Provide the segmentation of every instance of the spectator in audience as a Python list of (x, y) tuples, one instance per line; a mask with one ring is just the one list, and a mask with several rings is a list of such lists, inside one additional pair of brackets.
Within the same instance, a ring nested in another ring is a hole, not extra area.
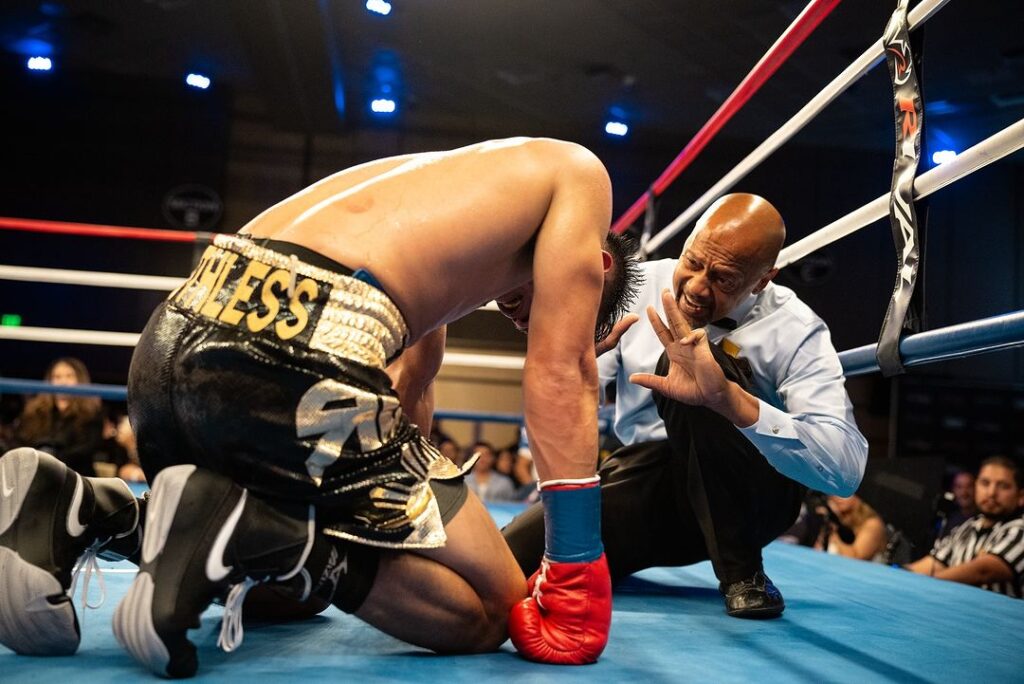
[(115, 475), (128, 482), (145, 482), (145, 477), (139, 462), (135, 437), (126, 415), (113, 412), (105, 412), (103, 420), (103, 439), (95, 459), (97, 470), (100, 462), (105, 462), (110, 470), (110, 475)]
[(933, 546), (936, 541), (949, 535), (954, 529), (978, 512), (974, 502), (974, 496), (975, 478), (973, 473), (964, 470), (954, 469), (948, 479), (948, 487), (936, 499), (934, 507), (935, 513), (928, 545)]
[(509, 477), (495, 470), (496, 454), (494, 447), (490, 443), (483, 441), (478, 441), (473, 448), (473, 456), (477, 456), (478, 460), (471, 471), (466, 477), (465, 481), (468, 487), (484, 502), (508, 502), (517, 500), (517, 489)]
[(440, 452), (455, 463), (460, 466), (464, 463), (465, 459), (461, 448), (455, 440), (447, 436), (437, 445)]
[(887, 542), (886, 526), (880, 515), (857, 495), (842, 497), (831, 495), (827, 497), (824, 510), (819, 510), (827, 520), (814, 547), (835, 554), (858, 559), (885, 563), (885, 554)]
[[(69, 467), (83, 475), (94, 476), (93, 459), (100, 447), (103, 427), (100, 398), (59, 394), (40, 394), (27, 401), (16, 427), (14, 440), (17, 445), (32, 447), (52, 454), (61, 460)], [(62, 357), (51, 363), (44, 376), (44, 380), (56, 385), (67, 385), (88, 384), (90, 380), (88, 370), (82, 361), (71, 357)]]
[(828, 519), (827, 515), (824, 515), (825, 495), (820, 492), (812, 491), (807, 494), (804, 501), (801, 505), (797, 519), (792, 526), (776, 539), (780, 542), (810, 547), (815, 546)]
[(14, 427), (16, 421), (20, 415), (24, 405), (24, 401), (21, 395), (4, 394), (0, 394), (0, 450), (5, 451), (15, 446), (14, 435)]
[(1021, 514), (1024, 503), (1024, 474), (1019, 464), (1003, 456), (994, 456), (983, 461), (975, 483), (975, 504), (980, 512), (959, 526), (952, 533), (936, 542), (928, 555), (906, 566), (908, 570), (942, 579), (968, 584), (1016, 598), (1024, 598), (1024, 519)]
[(515, 481), (514, 470), (516, 455), (516, 451), (518, 448), (518, 442), (498, 450), (494, 467), (496, 471), (505, 475), (509, 478)]
[(528, 451), (521, 453), (519, 448), (520, 444), (515, 442), (502, 449), (498, 453), (495, 466), (495, 470), (507, 476), (512, 482), (516, 491), (516, 500), (524, 501), (530, 498), (536, 491), (536, 476), (533, 470), (533, 463)]
[(946, 535), (967, 520), (975, 516), (978, 512), (975, 500), (975, 487), (976, 479), (973, 473), (966, 471), (960, 471), (953, 476), (951, 486), (956, 508), (947, 520)]

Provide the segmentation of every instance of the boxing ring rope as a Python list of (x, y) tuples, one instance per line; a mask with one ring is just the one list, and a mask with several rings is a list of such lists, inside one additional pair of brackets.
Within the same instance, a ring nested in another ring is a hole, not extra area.
[[(937, 329), (908, 336), (901, 341), (900, 348), (907, 366), (921, 365), (937, 361), (955, 359), (1024, 346), (1024, 310)], [(38, 393), (42, 392), (94, 396), (123, 402), (128, 394), (124, 386), (99, 384), (79, 385), (56, 385), (42, 381), (0, 377), (0, 392), (25, 393)], [(876, 344), (870, 344), (842, 352), (839, 356), (846, 376), (851, 377), (877, 371), (878, 367), (875, 357)], [(503, 423), (522, 423), (523, 417), (517, 414), (437, 410), (434, 416), (439, 419), (470, 420)], [(479, 355), (450, 353), (445, 356), (461, 356), (464, 365), (481, 366), (481, 361), (496, 358)], [(507, 368), (522, 368), (523, 357), (499, 357), (507, 360)]]
[(209, 233), (135, 227), (114, 226), (58, 221), (53, 221), (8, 217), (0, 217), (0, 228), (22, 231), (109, 238), (132, 239), (185, 243), (208, 242), (213, 236)]
[[(921, 365), (938, 361), (955, 359), (1024, 346), (1024, 310), (928, 331), (908, 336), (902, 339), (899, 346), (904, 365), (909, 366)], [(865, 345), (839, 353), (845, 376), (850, 377), (870, 373), (880, 369), (876, 358), (877, 343)]]
[(612, 232), (623, 233), (643, 212), (651, 195), (659, 196), (701, 152), (720, 130), (750, 99), (830, 13), (838, 4), (840, 0), (812, 0), (777, 40), (717, 110), (650, 187), (649, 192), (640, 197), (612, 226)]
[[(914, 183), (915, 199), (923, 198), (1024, 147), (1024, 118), (965, 151), (951, 161), (936, 167), (916, 177)], [(776, 266), (780, 268), (793, 263), (799, 259), (888, 215), (889, 194), (886, 194), (785, 248), (780, 253)]]
[[(170, 292), (179, 286), (186, 278), (180, 277), (46, 268), (11, 265), (0, 265), (0, 280), (61, 284)], [(30, 219), (11, 217), (0, 217), (0, 229), (68, 235), (185, 243), (209, 243), (214, 233), (179, 231), (174, 230), (116, 226)], [(498, 311), (493, 301), (479, 308), (489, 311)], [(65, 330), (51, 329), (56, 332), (69, 333)], [(92, 331), (76, 331), (84, 334)]]
[[(127, 387), (118, 385), (100, 384), (58, 385), (43, 381), (5, 378), (0, 377), (0, 393), (38, 394), (43, 393), (98, 397), (102, 399), (116, 401), (125, 401), (127, 397)], [(520, 414), (508, 413), (453, 410), (435, 410), (434, 417), (439, 420), (450, 420), (484, 422), (508, 424), (522, 424), (525, 418)]]
[[(33, 342), (54, 342), (59, 343), (127, 347), (135, 347), (141, 334), (137, 333), (23, 326), (0, 326), (0, 339)], [(472, 367), (505, 370), (522, 370), (525, 357), (513, 355), (482, 354), (469, 352), (452, 352), (445, 353), (444, 365), (455, 367)]]
[(43, 268), (6, 265), (0, 265), (0, 280), (8, 280), (89, 286), (162, 291), (168, 292), (178, 287), (186, 279), (177, 277), (152, 276), (136, 274), (85, 271), (79, 270)]
[[(863, 53), (789, 120), (755, 149), (717, 183), (648, 241), (644, 248), (646, 253), (650, 254), (692, 222), (709, 206), (759, 165), (802, 129), (833, 101), (884, 59), (884, 48), (880, 39)], [(909, 29), (914, 29), (937, 13), (950, 0), (924, 0), (908, 14)]]

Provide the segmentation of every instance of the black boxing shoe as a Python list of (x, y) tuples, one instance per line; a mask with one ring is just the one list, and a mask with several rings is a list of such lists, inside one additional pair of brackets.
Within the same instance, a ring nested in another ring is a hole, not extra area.
[(768, 577), (762, 571), (758, 571), (749, 578), (736, 582), (725, 584), (720, 584), (720, 589), (725, 601), (726, 611), (729, 616), (742, 618), (763, 619), (779, 617), (784, 610), (785, 604), (781, 593)]
[(135, 659), (158, 675), (176, 678), (193, 676), (199, 666), (195, 646), (187, 639), (186, 630), (199, 627), (201, 615), (213, 599), (226, 593), (224, 620), (218, 645), (230, 652), (242, 642), (241, 607), (249, 588), (266, 581), (286, 581), (299, 574), (312, 546), (314, 530), (311, 507), (305, 519), (288, 516), (249, 495), (248, 491), (222, 476), (189, 464), (165, 468), (155, 479), (147, 511), (140, 571), (114, 613), (113, 630), (118, 641)]
[(51, 455), (29, 448), (19, 448), (0, 456), (0, 642), (17, 653), (28, 655), (71, 655), (80, 644), (80, 628), (69, 591), (78, 569), (88, 566), (86, 572), (95, 567), (94, 559), (114, 538), (129, 535), (137, 528), (139, 512), (135, 497), (124, 482), (116, 478), (92, 478), (80, 476)]

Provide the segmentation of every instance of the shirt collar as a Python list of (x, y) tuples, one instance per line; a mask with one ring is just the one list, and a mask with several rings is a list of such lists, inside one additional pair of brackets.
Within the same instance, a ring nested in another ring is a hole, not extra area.
[[(748, 316), (755, 305), (760, 295), (751, 293), (724, 317), (734, 320), (738, 326), (742, 325), (745, 321), (744, 319)], [(772, 287), (770, 282), (767, 287)]]

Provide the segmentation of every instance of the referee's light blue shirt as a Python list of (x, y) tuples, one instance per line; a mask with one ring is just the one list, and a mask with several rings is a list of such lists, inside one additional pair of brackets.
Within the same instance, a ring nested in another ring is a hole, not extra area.
[[(867, 441), (856, 426), (841, 367), (826, 324), (788, 288), (770, 283), (763, 292), (749, 297), (728, 315), (739, 324), (733, 332), (707, 325), (709, 339), (750, 364), (754, 381), (753, 392), (760, 402), (759, 418), (754, 424), (739, 429), (779, 472), (813, 489), (842, 496), (851, 495), (860, 485), (867, 459)], [(667, 438), (665, 427), (656, 410), (651, 391), (628, 382), (632, 373), (653, 372), (664, 349), (649, 324), (645, 311), (652, 304), (665, 320), (660, 291), (671, 287), (675, 258), (643, 263), (646, 280), (633, 308), (642, 318), (622, 336), (617, 347), (598, 358), (602, 385), (616, 382), (614, 431), (624, 445)]]

